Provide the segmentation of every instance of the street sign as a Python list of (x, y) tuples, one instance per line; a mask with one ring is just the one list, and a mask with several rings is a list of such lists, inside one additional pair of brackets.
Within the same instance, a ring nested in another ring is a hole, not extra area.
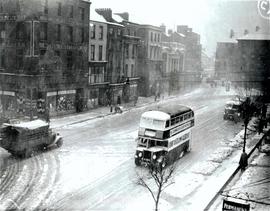
[(222, 211), (249, 211), (250, 209), (250, 204), (244, 203), (242, 203), (226, 200), (224, 198), (223, 203)]

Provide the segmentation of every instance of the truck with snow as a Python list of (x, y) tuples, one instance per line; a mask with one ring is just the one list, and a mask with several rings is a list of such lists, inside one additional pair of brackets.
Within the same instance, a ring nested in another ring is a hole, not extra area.
[(17, 157), (27, 158), (32, 156), (35, 151), (39, 151), (54, 146), (60, 147), (63, 143), (63, 138), (59, 134), (52, 131), (49, 126), (49, 123), (39, 119), (27, 122), (13, 123), (4, 123), (0, 128), (0, 146), (6, 150), (13, 155)]

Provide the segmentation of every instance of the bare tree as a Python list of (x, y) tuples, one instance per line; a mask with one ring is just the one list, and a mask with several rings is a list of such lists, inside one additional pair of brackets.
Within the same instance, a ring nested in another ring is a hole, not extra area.
[[(148, 166), (148, 171), (147, 175), (141, 175), (137, 174), (138, 176), (137, 184), (147, 189), (150, 193), (155, 203), (155, 211), (158, 211), (159, 200), (162, 192), (169, 186), (174, 183), (172, 179), (173, 179), (173, 173), (175, 169), (175, 167), (174, 166), (164, 167), (158, 163), (153, 163)], [(154, 185), (152, 184), (151, 186), (151, 182), (153, 183), (154, 180)]]

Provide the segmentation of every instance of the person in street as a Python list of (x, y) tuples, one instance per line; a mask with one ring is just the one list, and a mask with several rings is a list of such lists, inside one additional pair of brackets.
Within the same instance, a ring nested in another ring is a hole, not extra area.
[(117, 104), (120, 105), (121, 103), (121, 99), (119, 95), (117, 98)]
[(241, 171), (244, 171), (248, 165), (248, 156), (246, 152), (245, 151), (244, 149), (243, 151), (240, 158), (239, 165), (241, 169)]
[(263, 132), (264, 122), (264, 120), (263, 119), (259, 119), (258, 127), (258, 131), (259, 135)]

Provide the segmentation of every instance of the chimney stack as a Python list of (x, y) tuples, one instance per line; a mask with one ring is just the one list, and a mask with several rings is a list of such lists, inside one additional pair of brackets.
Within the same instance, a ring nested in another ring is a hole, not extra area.
[(230, 33), (230, 38), (233, 38), (235, 35), (233, 30), (231, 28)]
[(160, 28), (164, 34), (165, 32), (166, 34), (166, 28), (165, 24), (161, 24)]
[(260, 29), (259, 25), (258, 27), (257, 25), (255, 30), (257, 33)]
[(247, 35), (249, 32), (246, 28), (244, 31), (244, 35)]
[(122, 13), (115, 13), (115, 14), (120, 16), (121, 17), (126, 21), (129, 21), (129, 13), (128, 12), (124, 12)]
[(109, 8), (100, 8), (95, 10), (99, 15), (103, 16), (105, 20), (109, 22), (113, 22), (112, 15), (112, 10)]

